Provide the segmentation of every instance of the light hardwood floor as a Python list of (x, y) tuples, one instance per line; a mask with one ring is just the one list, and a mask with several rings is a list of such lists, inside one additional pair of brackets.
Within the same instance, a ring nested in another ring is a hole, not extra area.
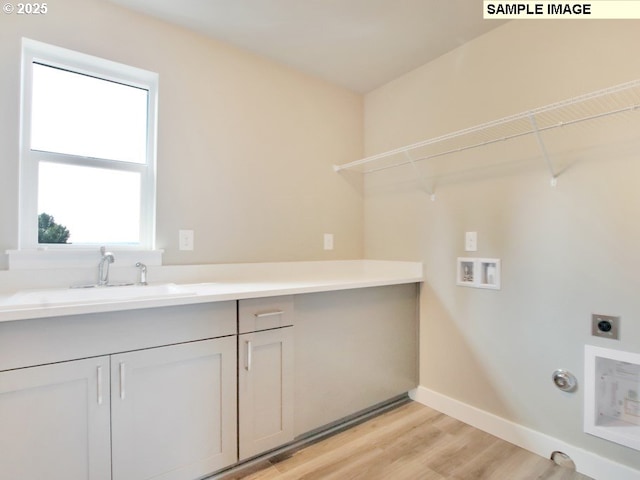
[(226, 476), (225, 480), (449, 480), (589, 480), (589, 478), (529, 452), (415, 402), (411, 402), (326, 439), (297, 451), (288, 457), (271, 459), (253, 467), (248, 471)]

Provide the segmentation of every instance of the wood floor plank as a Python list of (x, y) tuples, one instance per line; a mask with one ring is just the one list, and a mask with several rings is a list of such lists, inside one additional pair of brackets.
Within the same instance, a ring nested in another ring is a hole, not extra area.
[(511, 480), (515, 480), (513, 471), (521, 468), (524, 462), (529, 461), (529, 465), (525, 468), (528, 478), (534, 478), (541, 465), (546, 465), (547, 461), (540, 457), (534, 456), (512, 444), (498, 440), (494, 443), (481, 454), (470, 461), (462, 465), (453, 472), (452, 477), (456, 479), (474, 480), (477, 479), (494, 480), (507, 478)]
[(586, 477), (468, 425), (415, 402), (411, 402), (293, 453), (289, 456), (276, 458), (263, 462), (249, 470), (224, 477), (224, 480), (454, 480), (592, 480)]
[(446, 442), (439, 442), (428, 449), (430, 458), (428, 465), (431, 469), (446, 477), (452, 476), (454, 472), (466, 464), (470, 462), (476, 457), (483, 454), (498, 439), (487, 433), (467, 426), (467, 428), (454, 435)]
[(400, 437), (422, 421), (437, 416), (437, 412), (416, 408), (416, 404), (412, 403), (386, 413), (338, 434), (324, 441), (310, 446), (294, 454), (291, 459), (277, 464), (277, 468), (284, 473), (296, 468), (299, 474), (308, 470), (313, 470), (315, 466), (325, 463), (334, 463), (368, 450), (378, 447), (391, 439)]
[(281, 479), (281, 473), (274, 467), (270, 461), (266, 460), (249, 468), (245, 468), (238, 472), (228, 474), (224, 476), (224, 480), (272, 480)]

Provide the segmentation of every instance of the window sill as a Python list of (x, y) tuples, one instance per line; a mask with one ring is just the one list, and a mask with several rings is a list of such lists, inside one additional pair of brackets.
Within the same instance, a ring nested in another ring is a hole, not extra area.
[[(12, 250), (6, 251), (9, 261), (9, 270), (69, 268), (89, 267), (97, 265), (100, 260), (99, 247), (82, 247), (68, 248), (43, 247), (36, 249)], [(137, 262), (141, 262), (149, 266), (161, 266), (163, 250), (149, 250), (120, 247), (106, 248), (115, 255), (117, 264), (124, 266), (133, 265)]]

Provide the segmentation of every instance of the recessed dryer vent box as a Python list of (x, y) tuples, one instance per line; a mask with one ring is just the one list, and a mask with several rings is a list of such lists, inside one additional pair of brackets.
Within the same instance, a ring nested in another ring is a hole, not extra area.
[(640, 451), (640, 354), (586, 345), (585, 350), (585, 386), (584, 431), (588, 433)]

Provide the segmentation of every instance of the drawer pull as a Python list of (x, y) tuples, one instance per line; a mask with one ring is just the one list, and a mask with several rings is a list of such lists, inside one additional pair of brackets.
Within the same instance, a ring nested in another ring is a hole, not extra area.
[(278, 311), (266, 312), (262, 313), (258, 313), (254, 314), (256, 318), (262, 318), (267, 317), (276, 316), (284, 314), (284, 311), (282, 310), (276, 310)]

